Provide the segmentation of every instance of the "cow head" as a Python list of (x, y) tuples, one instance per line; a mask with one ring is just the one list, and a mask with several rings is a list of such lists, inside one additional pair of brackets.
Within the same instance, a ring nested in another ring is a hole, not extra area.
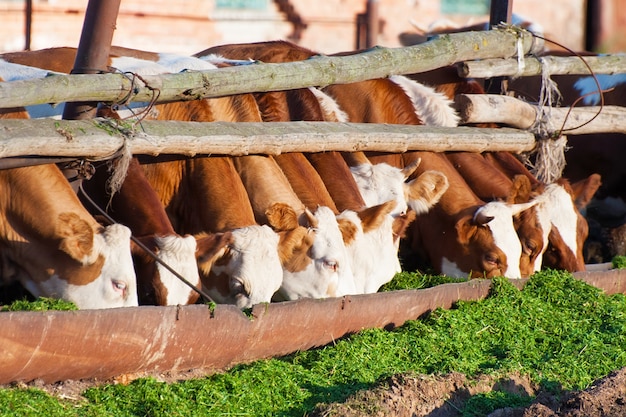
[(254, 225), (235, 229), (229, 231), (229, 238), (221, 241), (226, 243), (220, 253), (213, 257), (213, 261), (199, 263), (203, 287), (216, 302), (221, 303), (233, 304), (240, 308), (249, 308), (258, 303), (269, 302), (282, 283), (283, 271), (278, 251), (279, 237), (270, 227)]
[(344, 295), (342, 288), (346, 285), (351, 288), (353, 281), (351, 266), (341, 232), (334, 213), (327, 207), (321, 206), (313, 213), (306, 209), (300, 217), (291, 207), (281, 203), (275, 203), (266, 212), (269, 224), (281, 234), (281, 256), (283, 260), (283, 282), (276, 299), (321, 298), (333, 297)]
[[(345, 288), (343, 293), (357, 294), (372, 293), (377, 292), (380, 287), (391, 280), (395, 274), (402, 270), (398, 256), (398, 249), (399, 241), (394, 233), (395, 218), (390, 215), (394, 209), (396, 201), (392, 200), (385, 203), (364, 209), (358, 212), (346, 210), (337, 217), (351, 261), (354, 280), (354, 289)], [(396, 218), (405, 218), (405, 214)]]
[[(23, 270), (28, 276), (21, 276), (19, 281), (35, 296), (46, 296), (58, 298), (73, 302), (81, 309), (95, 309), (134, 306), (138, 305), (136, 281), (130, 250), (130, 231), (127, 227), (117, 224), (108, 226), (98, 231), (94, 231), (93, 226), (75, 214), (66, 212), (60, 214), (56, 224), (57, 234), (61, 238), (57, 255), (51, 254), (52, 263), (48, 263), (47, 278), (33, 279), (39, 274), (35, 271), (42, 265), (22, 265)], [(48, 256), (41, 256), (41, 261), (46, 262)]]
[(513, 216), (536, 205), (535, 201), (519, 204), (511, 204), (499, 201), (487, 203), (476, 210), (471, 218), (467, 216), (462, 217), (456, 224), (457, 235), (459, 243), (464, 247), (465, 255), (461, 258), (472, 264), (458, 265), (444, 260), (441, 271), (448, 276), (466, 276), (468, 272), (474, 277), (488, 277), (503, 276), (509, 278), (521, 278), (520, 263), (522, 247), (513, 225)]
[[(170, 268), (183, 277), (194, 286), (200, 287), (200, 280), (196, 258), (196, 252), (199, 248), (193, 235), (184, 237), (175, 235), (163, 236), (150, 235), (143, 237), (137, 237), (142, 246), (132, 243), (133, 259), (138, 280), (138, 292), (140, 303), (144, 305), (164, 305), (193, 304), (198, 298), (198, 294), (171, 271)], [(155, 262), (153, 256), (145, 250), (151, 251), (162, 262)]]
[(548, 249), (544, 256), (544, 266), (557, 269), (564, 269), (570, 271), (585, 271), (585, 266), (583, 252), (584, 243), (588, 235), (588, 225), (580, 210), (584, 208), (600, 185), (600, 177), (595, 174), (572, 186), (566, 180), (560, 180), (555, 183), (547, 185), (539, 197), (537, 198), (543, 209), (543, 216), (547, 218), (551, 227), (548, 239)]
[(351, 171), (367, 206), (371, 206), (392, 200), (396, 201), (396, 207), (392, 214), (393, 216), (405, 214), (410, 206), (418, 215), (428, 211), (433, 205), (437, 203), (449, 186), (447, 177), (439, 171), (427, 170), (408, 182), (422, 160), (418, 159), (401, 169), (385, 163), (370, 164), (368, 160), (360, 161), (359, 165), (351, 166)]

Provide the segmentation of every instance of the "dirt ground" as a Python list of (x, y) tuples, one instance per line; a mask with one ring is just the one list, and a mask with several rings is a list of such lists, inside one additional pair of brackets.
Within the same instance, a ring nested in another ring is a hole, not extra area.
[[(598, 381), (585, 391), (553, 394), (542, 391), (521, 375), (511, 375), (505, 378), (496, 379), (487, 377), (469, 381), (463, 374), (455, 373), (443, 376), (411, 375), (395, 375), (374, 389), (357, 393), (343, 402), (320, 407), (310, 414), (309, 417), (348, 417), (365, 416), (388, 417), (461, 417), (460, 411), (470, 396), (495, 390), (503, 390), (521, 396), (526, 395), (536, 397), (535, 401), (527, 408), (503, 408), (490, 413), (489, 417), (626, 417), (626, 367)], [(44, 384), (37, 381), (27, 384), (21, 384), (2, 387), (38, 387), (59, 398), (76, 401), (81, 399), (81, 393), (89, 387), (103, 383), (127, 383), (141, 375), (129, 375), (110, 381), (69, 381), (53, 384)], [(152, 375), (161, 380), (171, 382), (178, 380), (201, 377), (201, 373), (189, 372), (184, 374), (170, 375)]]
[(470, 396), (496, 389), (503, 390), (519, 395), (537, 396), (535, 400), (528, 408), (503, 408), (490, 413), (490, 417), (626, 417), (626, 367), (600, 380), (584, 391), (555, 395), (540, 391), (527, 380), (517, 375), (497, 380), (486, 378), (470, 381), (460, 374), (450, 374), (442, 377), (397, 375), (391, 378), (378, 388), (370, 391), (358, 393), (343, 403), (323, 407), (316, 410), (310, 417), (346, 416), (441, 417), (455, 417), (462, 416), (460, 410)]

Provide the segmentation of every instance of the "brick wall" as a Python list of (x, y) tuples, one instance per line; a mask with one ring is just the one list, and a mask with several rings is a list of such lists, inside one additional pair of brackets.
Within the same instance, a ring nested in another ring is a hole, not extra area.
[[(287, 38), (292, 29), (270, 0), (267, 10), (260, 12), (215, 12), (215, 0), (180, 0), (175, 2), (162, 0), (122, 0), (113, 44), (134, 48), (165, 52), (193, 53), (221, 43), (248, 42)], [(355, 49), (355, 23), (356, 15), (365, 11), (366, 0), (325, 0), (314, 4), (307, 0), (292, 0), (292, 4), (308, 25), (299, 43), (314, 50), (330, 53)], [(34, 0), (32, 50), (53, 46), (78, 46), (87, 0)], [(514, 0), (513, 10), (542, 25), (547, 35), (573, 49), (583, 49), (584, 21), (583, 0)], [(379, 15), (385, 24), (376, 42), (380, 45), (393, 47), (400, 46), (398, 34), (413, 31), (416, 24), (425, 27), (436, 20), (445, 18), (463, 24), (486, 20), (488, 16), (445, 16), (441, 14), (439, 0), (379, 0)], [(23, 2), (15, 0), (0, 0), (0, 51), (16, 51), (24, 48), (24, 27)]]

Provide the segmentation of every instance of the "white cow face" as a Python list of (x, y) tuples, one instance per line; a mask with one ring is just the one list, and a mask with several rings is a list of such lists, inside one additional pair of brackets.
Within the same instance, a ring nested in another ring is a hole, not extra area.
[(69, 282), (76, 282), (76, 277), (60, 277), (56, 274), (49, 279), (41, 283), (39, 288), (34, 289), (27, 285), (28, 289), (36, 296), (45, 295), (64, 299), (75, 303), (79, 309), (96, 309), (120, 307), (137, 306), (138, 302), (136, 278), (130, 250), (130, 229), (117, 223), (106, 227), (101, 233), (94, 235), (92, 259), (86, 259), (82, 266), (86, 268), (92, 265), (96, 267), (101, 264), (101, 270), (96, 279), (83, 285), (73, 284)]
[(308, 250), (309, 261), (304, 267), (294, 271), (285, 269), (282, 285), (279, 292), (282, 297), (288, 300), (293, 300), (301, 298), (324, 298), (341, 296), (352, 290), (354, 279), (350, 261), (336, 217), (330, 208), (321, 205), (313, 214), (307, 211), (308, 221), (314, 235), (312, 246)]
[(513, 216), (527, 209), (536, 205), (536, 201), (519, 204), (510, 204), (498, 201), (494, 201), (486, 204), (478, 209), (474, 215), (474, 220), (478, 223), (482, 224), (489, 228), (491, 232), (496, 246), (505, 254), (508, 266), (503, 275), (507, 278), (521, 278), (520, 261), (522, 250), (522, 246), (513, 223)]
[(200, 271), (204, 289), (218, 303), (233, 304), (242, 309), (249, 308), (258, 303), (270, 302), (273, 295), (281, 285), (283, 277), (283, 271), (278, 252), (279, 236), (268, 226), (251, 226), (232, 230), (233, 242), (229, 245), (223, 256), (214, 263), (209, 273)]
[(390, 281), (401, 269), (398, 253), (398, 240), (394, 241), (393, 228), (393, 218), (387, 213), (391, 210), (387, 209), (375, 213), (380, 218), (375, 227), (369, 229), (355, 211), (345, 211), (338, 216), (339, 222), (348, 221), (355, 226), (350, 240), (346, 242), (346, 247), (350, 256), (354, 278), (354, 287), (349, 294), (358, 294), (375, 293), (384, 284)]
[[(189, 282), (195, 286), (200, 286), (200, 278), (195, 254), (197, 246), (195, 238), (192, 236), (180, 237), (182, 236), (166, 236), (155, 239), (159, 249), (157, 254), (160, 259)], [(157, 267), (160, 280), (167, 292), (166, 305), (183, 305), (187, 304), (194, 291), (161, 263), (157, 263)]]
[(407, 178), (403, 170), (384, 163), (373, 164), (367, 163), (350, 168), (367, 208), (391, 200), (396, 201), (396, 207), (391, 214), (393, 216), (400, 215), (407, 212), (408, 208), (407, 199), (405, 195), (405, 182)]

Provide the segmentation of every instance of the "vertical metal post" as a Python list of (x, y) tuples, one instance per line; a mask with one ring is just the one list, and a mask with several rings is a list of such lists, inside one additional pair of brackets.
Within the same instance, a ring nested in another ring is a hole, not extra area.
[[(72, 74), (92, 74), (106, 71), (114, 31), (121, 0), (90, 0), (87, 6), (84, 22)], [(71, 102), (65, 104), (63, 119), (86, 119), (93, 118), (97, 107), (97, 103), (89, 102)]]
[(24, 50), (29, 51), (31, 48), (32, 21), (33, 0), (26, 0), (25, 5), (25, 43)]
[(366, 19), (367, 23), (366, 38), (366, 48), (370, 48), (377, 45), (377, 39), (379, 32), (379, 17), (378, 8), (379, 4), (378, 0), (368, 0), (366, 7)]
[[(510, 24), (512, 19), (512, 6), (513, 0), (491, 0), (490, 12), (489, 27), (490, 29), (503, 22)], [(488, 93), (499, 94), (505, 90), (505, 85), (506, 77), (493, 77), (493, 78), (485, 80), (485, 89)]]

